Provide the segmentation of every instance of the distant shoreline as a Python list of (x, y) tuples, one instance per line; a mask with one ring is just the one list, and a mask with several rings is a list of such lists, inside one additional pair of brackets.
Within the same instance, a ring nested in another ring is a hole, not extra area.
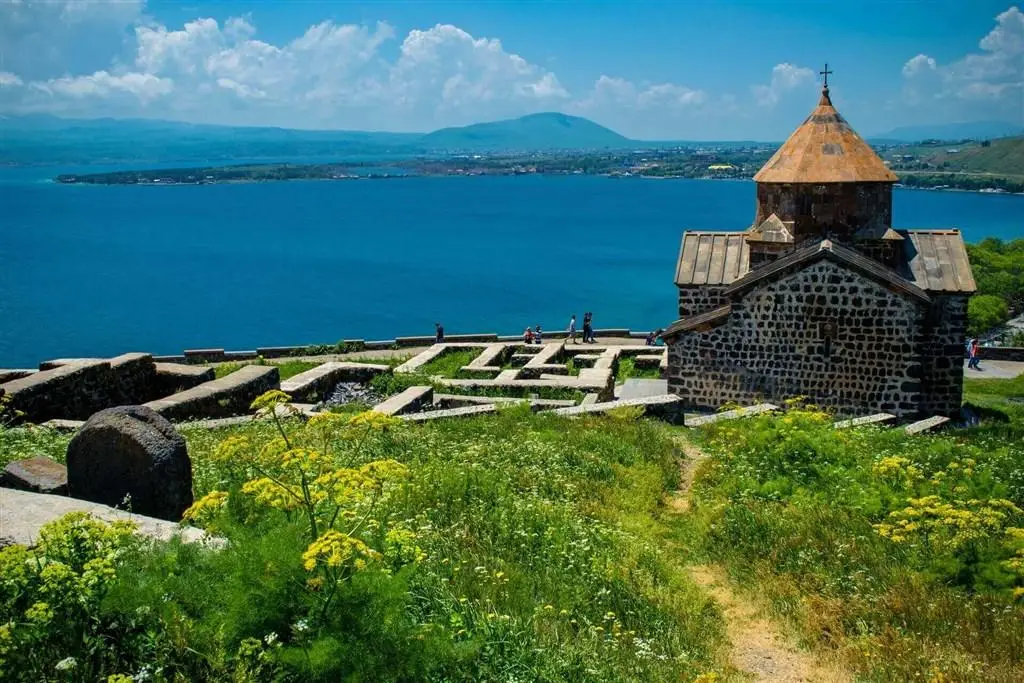
[[(413, 170), (403, 173), (337, 173), (330, 175), (314, 170), (321, 168), (335, 168), (334, 164), (294, 165), (267, 165), (267, 170), (278, 168), (296, 169), (300, 173), (284, 177), (220, 177), (180, 180), (180, 174), (187, 172), (190, 178), (201, 173), (230, 171), (241, 167), (226, 166), (213, 168), (157, 169), (137, 171), (120, 171), (86, 174), (63, 174), (49, 180), (55, 184), (100, 186), (107, 185), (157, 187), (171, 187), (213, 185), (237, 185), (297, 181), (315, 181), (330, 182), (366, 180), (405, 180), (423, 178), (474, 178), (486, 176), (515, 177), (531, 176), (554, 177), (577, 176), (600, 177), (617, 180), (687, 180), (753, 182), (752, 177), (718, 177), (703, 175), (651, 175), (639, 173), (543, 171), (516, 172), (505, 170), (489, 169), (476, 172), (431, 171)], [(895, 188), (919, 191), (944, 192), (956, 192), (1003, 196), (1024, 196), (1024, 192), (1015, 193), (995, 188), (971, 189), (946, 186), (916, 186), (896, 183)]]

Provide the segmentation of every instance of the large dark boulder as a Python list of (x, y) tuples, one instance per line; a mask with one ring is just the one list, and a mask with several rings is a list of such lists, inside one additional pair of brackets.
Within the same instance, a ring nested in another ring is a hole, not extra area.
[[(141, 406), (122, 406), (99, 411), (89, 418), (68, 445), (67, 462), (69, 492), (73, 497), (127, 509), (139, 514), (175, 521), (180, 520), (182, 514), (193, 502), (191, 465), (184, 438), (176, 432), (170, 422), (151, 409)], [(130, 496), (130, 502), (125, 503), (126, 496)]]

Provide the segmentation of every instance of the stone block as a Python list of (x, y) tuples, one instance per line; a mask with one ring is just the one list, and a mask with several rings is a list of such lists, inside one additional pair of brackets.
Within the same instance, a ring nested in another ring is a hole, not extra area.
[(43, 422), (40, 426), (55, 430), (55, 431), (70, 432), (80, 429), (85, 422), (84, 420), (72, 420), (56, 418)]
[(174, 393), (186, 390), (215, 379), (215, 371), (213, 367), (189, 365), (174, 363), (155, 362), (154, 398), (164, 397)]
[(401, 419), (411, 422), (422, 422), (448, 418), (463, 417), (468, 417), (496, 412), (497, 408), (495, 404), (482, 404), (442, 410), (437, 410), (425, 412), (420, 412), (408, 414), (401, 414)]
[(9, 463), (0, 474), (0, 487), (58, 495), (67, 495), (67, 469), (64, 465), (44, 456), (34, 457)]
[(685, 423), (686, 427), (697, 427), (722, 421), (737, 419), (780, 410), (778, 406), (768, 403), (763, 403), (747, 407), (744, 407), (708, 415), (704, 415), (687, 419)]
[(122, 406), (103, 410), (91, 416), (68, 444), (67, 453), (68, 489), (74, 497), (111, 506), (120, 506), (128, 497), (131, 511), (176, 522), (192, 503), (192, 470), (185, 440), (167, 420), (152, 410), (142, 406)]
[(198, 363), (221, 362), (225, 360), (225, 353), (224, 349), (217, 349), (209, 348), (207, 349), (186, 349), (183, 354), (187, 362), (194, 363)]
[(387, 399), (373, 408), (374, 411), (388, 415), (401, 415), (420, 411), (425, 407), (433, 403), (433, 389), (429, 386), (414, 386), (408, 388), (400, 393)]
[(224, 377), (203, 383), (190, 389), (144, 404), (169, 420), (180, 421), (194, 418), (211, 417), (224, 417), (246, 413), (254, 399), (265, 392), (279, 387), (279, 369), (273, 366), (247, 365)]
[(950, 418), (942, 415), (937, 415), (914, 422), (906, 426), (904, 429), (907, 434), (913, 435), (936, 429), (950, 422)]
[(569, 417), (590, 414), (605, 413), (619, 408), (636, 407), (643, 408), (643, 416), (660, 419), (673, 424), (681, 424), (683, 420), (683, 402), (678, 396), (671, 394), (616, 401), (585, 403), (576, 406), (556, 409), (550, 412), (556, 415)]
[(898, 416), (884, 412), (865, 416), (837, 421), (833, 424), (834, 428), (839, 429), (850, 428), (871, 425), (880, 425), (895, 420)]
[(283, 381), (280, 389), (297, 401), (321, 402), (341, 382), (368, 382), (376, 376), (391, 371), (388, 365), (343, 362), (327, 362)]

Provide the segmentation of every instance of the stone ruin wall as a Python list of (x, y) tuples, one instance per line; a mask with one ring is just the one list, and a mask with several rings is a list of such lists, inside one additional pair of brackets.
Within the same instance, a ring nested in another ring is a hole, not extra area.
[[(669, 347), (669, 390), (683, 397), (688, 408), (715, 409), (728, 402), (751, 404), (762, 400), (781, 401), (794, 396), (805, 396), (815, 403), (844, 415), (883, 411), (901, 416), (919, 413), (922, 400), (922, 365), (917, 347), (908, 331), (920, 329), (925, 313), (925, 306), (833, 263), (824, 260), (754, 288), (732, 302), (732, 312), (724, 324), (705, 332), (682, 333)], [(820, 327), (822, 323), (836, 323), (836, 332), (827, 354)]]
[(760, 224), (774, 212), (782, 221), (793, 221), (795, 243), (814, 235), (829, 235), (849, 242), (857, 229), (881, 224), (889, 228), (892, 223), (892, 195), (890, 183), (877, 182), (873, 183), (837, 183), (821, 184), (757, 183), (757, 210), (754, 225)]

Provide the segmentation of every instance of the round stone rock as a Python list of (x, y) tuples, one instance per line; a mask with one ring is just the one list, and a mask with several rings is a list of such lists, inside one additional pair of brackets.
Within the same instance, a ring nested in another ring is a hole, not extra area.
[(130, 510), (139, 514), (175, 521), (180, 520), (183, 513), (192, 503), (192, 470), (185, 440), (167, 420), (151, 409), (141, 406), (122, 406), (99, 411), (91, 416), (69, 443), (67, 453), (68, 489), (72, 497)]

